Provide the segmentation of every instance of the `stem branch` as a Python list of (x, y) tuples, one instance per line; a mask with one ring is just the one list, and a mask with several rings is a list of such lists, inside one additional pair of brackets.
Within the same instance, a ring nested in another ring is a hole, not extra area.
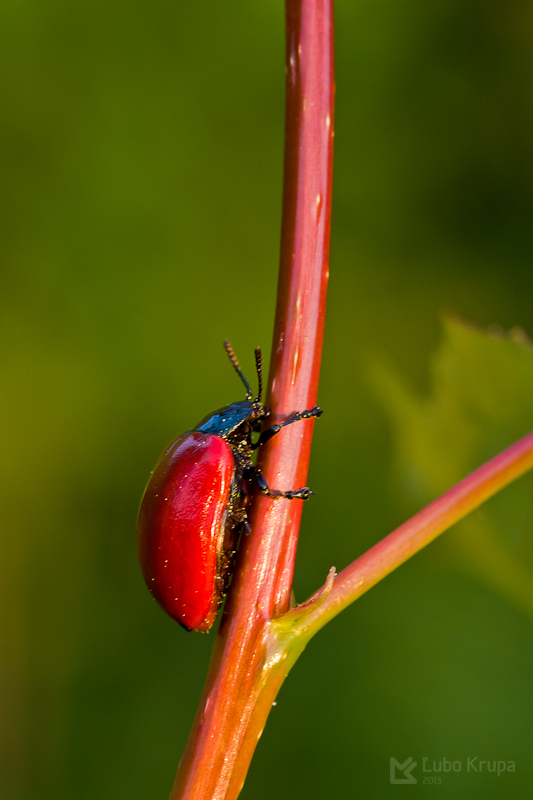
[[(472, 473), (395, 530), (342, 571), (335, 580), (326, 598), (295, 624), (298, 632), (304, 634), (304, 638), (310, 638), (331, 619), (374, 585), (443, 532), (480, 505), (500, 490), (533, 467), (533, 431)], [(298, 608), (283, 617), (283, 628), (290, 627), (292, 614), (296, 618)]]

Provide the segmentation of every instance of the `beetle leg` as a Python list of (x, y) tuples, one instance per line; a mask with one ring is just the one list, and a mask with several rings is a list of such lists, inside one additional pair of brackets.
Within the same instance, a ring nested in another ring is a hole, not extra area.
[(283, 491), (272, 489), (269, 486), (261, 471), (255, 468), (254, 476), (260, 491), (264, 495), (273, 498), (298, 499), (305, 500), (316, 493), (307, 487), (305, 487), (291, 491)]
[(279, 432), (284, 427), (298, 421), (315, 417), (320, 417), (323, 412), (317, 405), (313, 408), (292, 414), (288, 419), (281, 423), (276, 424), (264, 430), (255, 444), (252, 444), (252, 450), (255, 450), (265, 443)]

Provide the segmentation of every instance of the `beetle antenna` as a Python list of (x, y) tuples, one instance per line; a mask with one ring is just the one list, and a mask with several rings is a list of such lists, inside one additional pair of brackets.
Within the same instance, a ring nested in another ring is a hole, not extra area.
[(252, 392), (250, 386), (242, 372), (238, 361), (235, 355), (231, 345), (228, 340), (224, 340), (224, 347), (233, 366), (243, 383), (247, 391), (246, 397), (247, 401), (252, 399)]
[(261, 348), (257, 347), (255, 350), (255, 355), (256, 367), (258, 379), (258, 394), (255, 402), (259, 402), (261, 399), (263, 386), (262, 381), (262, 357)]

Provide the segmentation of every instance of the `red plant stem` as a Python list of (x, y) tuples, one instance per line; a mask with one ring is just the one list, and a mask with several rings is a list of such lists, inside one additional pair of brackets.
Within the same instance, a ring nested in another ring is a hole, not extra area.
[[(286, 418), (291, 412), (315, 406), (323, 337), (328, 270), (333, 146), (333, 43), (332, 0), (286, 0), (286, 117), (283, 213), (278, 295), (267, 403), (272, 410), (267, 424)], [(242, 543), (220, 631), (216, 639), (207, 682), (191, 736), (179, 769), (171, 800), (231, 800), (238, 796), (259, 737), (284, 674), (275, 657), (268, 651), (270, 620), (288, 609), (302, 506), (302, 501), (275, 500), (256, 496), (249, 517), (253, 533)], [(313, 427), (313, 419), (288, 426), (263, 449), (260, 468), (273, 488), (300, 488), (306, 482)]]
[[(301, 623), (300, 632), (305, 631), (311, 637), (333, 617), (440, 534), (503, 488), (533, 467), (533, 431), (483, 465), (396, 529), (341, 572), (334, 581), (332, 590), (323, 602)], [(289, 626), (291, 615), (295, 612), (290, 612), (283, 623)]]
[[(287, 37), (286, 48), (286, 111), (284, 189), (279, 280), (267, 403), (272, 412), (268, 424), (285, 419), (293, 411), (311, 408), (316, 404), (323, 339), (329, 266), (333, 141), (333, 104), (334, 98), (332, 0), (288, 0), (286, 4)], [(274, 617), (285, 611), (289, 604), (297, 542), (303, 505), (297, 502), (274, 503), (266, 498), (259, 498), (254, 517), (255, 529), (271, 531), (275, 540), (271, 561), (275, 571), (270, 577), (269, 614)], [(272, 486), (279, 487), (300, 487), (306, 484), (314, 422), (310, 421), (286, 428), (261, 455), (260, 466)]]

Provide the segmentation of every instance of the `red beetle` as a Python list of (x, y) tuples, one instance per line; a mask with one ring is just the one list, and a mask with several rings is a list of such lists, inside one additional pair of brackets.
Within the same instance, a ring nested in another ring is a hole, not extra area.
[(233, 403), (208, 415), (194, 429), (183, 434), (168, 446), (157, 463), (143, 495), (138, 522), (138, 546), (141, 569), (150, 592), (167, 613), (187, 629), (207, 632), (213, 625), (227, 588), (239, 534), (249, 530), (246, 508), (250, 496), (249, 483), (254, 478), (261, 492), (269, 497), (306, 500), (313, 493), (306, 487), (292, 491), (271, 490), (262, 474), (252, 463), (251, 453), (280, 431), (282, 427), (303, 419), (320, 416), (322, 412), (318, 407), (293, 414), (285, 421), (264, 430), (253, 444), (251, 432), (260, 430), (261, 422), (270, 412), (261, 404), (262, 386), (262, 363), (260, 347), (255, 352), (259, 388), (257, 397), (252, 400), (252, 392), (229, 343), (223, 342), (229, 357), (247, 391), (246, 400)]

